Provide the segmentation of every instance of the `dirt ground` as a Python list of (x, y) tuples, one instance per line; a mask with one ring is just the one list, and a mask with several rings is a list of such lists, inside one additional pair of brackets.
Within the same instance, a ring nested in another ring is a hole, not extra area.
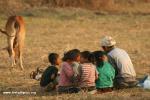
[[(34, 70), (38, 67), (45, 68), (49, 65), (47, 58), (48, 54), (52, 52), (58, 53), (62, 56), (64, 52), (70, 49), (77, 48), (81, 50), (88, 50), (92, 51), (101, 49), (100, 44), (100, 40), (104, 35), (109, 35), (115, 38), (117, 42), (118, 47), (126, 50), (129, 54), (132, 60), (138, 77), (142, 77), (145, 75), (150, 73), (150, 60), (149, 62), (150, 54), (150, 15), (148, 14), (102, 14), (98, 14), (91, 11), (80, 9), (73, 9), (75, 8), (68, 9), (64, 9), (59, 8), (50, 10), (44, 9), (38, 9), (20, 13), (24, 18), (26, 26), (26, 36), (24, 52), (23, 56), (23, 60), (25, 71), (21, 71), (19, 67), (17, 66), (13, 69), (10, 68), (10, 64), (8, 55), (6, 51), (0, 51), (0, 98), (4, 99), (39, 99), (39, 100), (44, 99), (71, 100), (69, 99), (77, 100), (81, 99), (82, 100), (89, 99), (87, 100), (96, 99), (110, 99), (119, 100), (134, 99), (141, 100), (139, 99), (148, 100), (150, 97), (150, 91), (146, 90), (136, 87), (136, 88), (120, 90), (109, 93), (96, 95), (92, 95), (85, 93), (71, 94), (67, 94), (59, 95), (56, 93), (44, 93), (40, 91), (39, 82), (30, 78), (29, 76), (30, 72)], [(6, 36), (0, 34), (0, 48), (1, 48), (6, 46)], [(4, 28), (7, 18), (6, 16), (0, 14), (0, 27)], [(4, 94), (4, 92), (11, 92), (13, 91), (19, 92), (21, 91), (26, 92), (30, 92), (30, 95), (26, 94), (24, 95), (8, 94)]]

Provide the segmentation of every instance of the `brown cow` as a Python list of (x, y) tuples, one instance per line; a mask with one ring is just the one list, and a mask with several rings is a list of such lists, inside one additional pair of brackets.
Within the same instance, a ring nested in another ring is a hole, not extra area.
[(10, 16), (8, 19), (7, 24), (6, 22), (5, 30), (0, 29), (0, 32), (6, 35), (7, 37), (7, 41), (8, 47), (4, 48), (5, 50), (6, 48), (11, 59), (11, 63), (12, 67), (17, 64), (16, 63), (16, 62), (18, 58), (20, 62), (20, 66), (23, 71), (24, 68), (22, 62), (22, 50), (24, 45), (25, 33), (25, 27), (23, 18), (20, 16)]

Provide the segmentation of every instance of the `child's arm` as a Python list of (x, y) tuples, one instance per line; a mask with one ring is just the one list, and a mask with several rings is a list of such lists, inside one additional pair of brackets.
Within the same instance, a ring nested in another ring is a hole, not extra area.
[(82, 65), (80, 64), (78, 68), (79, 74), (80, 77), (82, 74)]
[(98, 74), (95, 70), (95, 78), (97, 81), (98, 77)]
[(51, 79), (53, 80), (57, 77), (58, 71), (59, 70), (53, 70), (52, 74), (51, 75)]
[(74, 72), (74, 76), (78, 76), (79, 74), (79, 69), (78, 71), (79, 65), (79, 63), (75, 62), (74, 61), (71, 65), (71, 67), (72, 67)]
[(51, 76), (51, 78), (53, 81), (56, 77), (57, 76), (53, 73)]
[(96, 81), (98, 78), (99, 72), (98, 71), (96, 67), (97, 66), (93, 66), (95, 67), (95, 75)]

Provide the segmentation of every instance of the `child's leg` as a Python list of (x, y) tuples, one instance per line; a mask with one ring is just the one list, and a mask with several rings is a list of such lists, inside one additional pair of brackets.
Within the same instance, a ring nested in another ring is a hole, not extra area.
[(95, 94), (97, 91), (95, 87), (96, 86), (93, 86), (89, 87), (83, 87), (81, 88), (83, 92), (87, 92), (91, 94)]
[(69, 90), (68, 87), (60, 86), (58, 87), (58, 91), (60, 94), (64, 93), (68, 93)]
[(108, 88), (110, 87), (106, 88), (97, 88), (97, 93), (101, 93), (112, 92), (113, 90), (113, 88)]
[(91, 91), (96, 90), (95, 86), (90, 86), (92, 87), (82, 87), (81, 89), (88, 92)]
[(71, 93), (79, 93), (77, 92), (81, 91), (81, 89), (77, 87), (70, 87), (68, 92)]
[(61, 93), (78, 93), (80, 90), (80, 88), (76, 87), (64, 87), (60, 86), (59, 88), (58, 86), (58, 92)]
[(54, 84), (52, 82), (50, 83), (46, 86), (41, 88), (42, 91), (45, 92), (49, 92), (55, 90)]

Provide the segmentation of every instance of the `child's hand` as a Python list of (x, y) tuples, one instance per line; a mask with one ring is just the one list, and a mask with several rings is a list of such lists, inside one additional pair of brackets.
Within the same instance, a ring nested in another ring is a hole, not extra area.
[(56, 85), (55, 87), (57, 91), (59, 86), (59, 85)]
[(54, 79), (55, 78), (55, 74), (52, 74), (51, 77), (51, 79)]
[(60, 73), (60, 72), (58, 72), (57, 74), (59, 77)]
[(103, 57), (99, 57), (100, 60), (106, 62), (108, 61), (108, 57), (105, 55), (101, 56)]

